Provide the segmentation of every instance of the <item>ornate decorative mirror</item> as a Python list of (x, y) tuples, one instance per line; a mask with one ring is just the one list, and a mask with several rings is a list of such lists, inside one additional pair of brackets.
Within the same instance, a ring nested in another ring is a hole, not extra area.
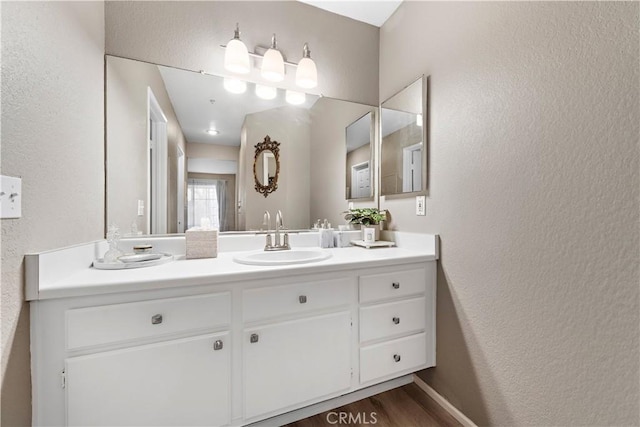
[(264, 195), (265, 199), (271, 193), (275, 191), (278, 187), (277, 183), (280, 169), (279, 152), (279, 147), (280, 143), (276, 141), (271, 141), (271, 137), (267, 135), (262, 142), (255, 145), (255, 152), (253, 170), (255, 185), (254, 187), (256, 191)]

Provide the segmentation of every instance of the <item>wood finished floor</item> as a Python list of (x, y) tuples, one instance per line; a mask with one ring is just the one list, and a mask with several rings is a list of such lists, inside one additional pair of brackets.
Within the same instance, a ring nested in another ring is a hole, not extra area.
[[(324, 427), (331, 426), (402, 427), (457, 427), (462, 425), (443, 409), (417, 386), (412, 383), (326, 412), (287, 425), (286, 427)], [(342, 420), (339, 419), (341, 413), (346, 413)], [(375, 413), (375, 423), (371, 414)], [(349, 414), (351, 414), (351, 422), (349, 422)]]

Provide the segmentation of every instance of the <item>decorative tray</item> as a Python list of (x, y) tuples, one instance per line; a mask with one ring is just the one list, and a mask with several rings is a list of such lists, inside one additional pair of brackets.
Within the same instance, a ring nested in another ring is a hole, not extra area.
[(147, 267), (159, 265), (172, 261), (174, 259), (173, 255), (166, 253), (161, 253), (162, 257), (157, 259), (149, 260), (145, 261), (129, 262), (125, 262), (105, 263), (103, 258), (97, 259), (93, 262), (93, 268), (105, 270), (112, 270), (129, 269)]
[(395, 242), (387, 241), (381, 241), (381, 240), (373, 242), (366, 242), (362, 240), (355, 240), (350, 242), (352, 243), (350, 244), (357, 246), (363, 247), (368, 249), (372, 248), (381, 247), (393, 247), (395, 246)]

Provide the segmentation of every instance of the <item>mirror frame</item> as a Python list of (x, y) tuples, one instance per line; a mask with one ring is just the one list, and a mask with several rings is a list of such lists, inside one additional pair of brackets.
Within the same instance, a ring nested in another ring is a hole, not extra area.
[(383, 124), (382, 115), (383, 104), (387, 102), (418, 81), (422, 82), (421, 100), (422, 116), (422, 131), (423, 147), (421, 155), (424, 167), (421, 174), (422, 191), (418, 191), (388, 194), (383, 194), (381, 182), (379, 184), (380, 191), (379, 196), (379, 202), (383, 197), (387, 200), (414, 197), (422, 195), (428, 196), (428, 175), (429, 167), (428, 160), (429, 142), (428, 138), (429, 132), (428, 128), (429, 120), (428, 121), (429, 114), (428, 89), (429, 77), (423, 74), (409, 83), (389, 97), (384, 101), (380, 103), (379, 110), (380, 114), (379, 135), (379, 145), (378, 150), (380, 158), (378, 163), (379, 171), (379, 180), (382, 176), (382, 151), (383, 137), (382, 128)]
[[(255, 190), (266, 198), (271, 193), (277, 190), (278, 186), (277, 182), (278, 180), (280, 168), (279, 153), (279, 147), (280, 143), (276, 141), (272, 141), (268, 134), (264, 139), (264, 141), (255, 145), (255, 151), (253, 167), (253, 172), (255, 185), (254, 186)], [(274, 154), (276, 165), (275, 177), (272, 182), (263, 185), (260, 181), (257, 175), (257, 164), (260, 154), (268, 151)]]

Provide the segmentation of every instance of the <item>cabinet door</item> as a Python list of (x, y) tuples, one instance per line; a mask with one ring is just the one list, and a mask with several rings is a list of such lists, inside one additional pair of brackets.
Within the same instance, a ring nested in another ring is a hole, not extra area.
[(70, 358), (66, 360), (67, 425), (99, 426), (148, 425), (224, 425), (230, 422), (230, 346), (229, 333), (225, 332), (107, 352)]
[(247, 419), (318, 398), (349, 388), (351, 384), (351, 321), (349, 311), (279, 323), (245, 330), (243, 346), (244, 358), (244, 388), (245, 392), (244, 411)]

